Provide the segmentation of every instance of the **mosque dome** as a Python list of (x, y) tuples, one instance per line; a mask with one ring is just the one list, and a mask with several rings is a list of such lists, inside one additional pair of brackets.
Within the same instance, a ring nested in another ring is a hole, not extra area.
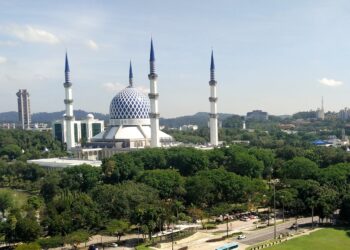
[(88, 119), (94, 119), (94, 115), (90, 113), (85, 117)]
[(129, 86), (117, 94), (112, 100), (110, 106), (110, 120), (131, 119), (149, 119), (150, 107), (150, 102), (147, 96), (145, 96), (142, 92), (131, 86)]

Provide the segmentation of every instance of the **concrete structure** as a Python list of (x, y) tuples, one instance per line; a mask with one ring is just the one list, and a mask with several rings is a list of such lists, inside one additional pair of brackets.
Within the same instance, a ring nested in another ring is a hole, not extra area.
[(85, 120), (79, 121), (75, 119), (73, 112), (72, 84), (70, 81), (70, 71), (67, 53), (66, 52), (65, 63), (65, 83), (63, 84), (65, 89), (65, 97), (64, 101), (65, 105), (65, 113), (63, 119), (54, 121), (52, 124), (52, 132), (55, 138), (63, 143), (65, 143), (67, 147), (67, 151), (72, 151), (74, 147), (79, 146), (83, 143), (90, 141), (92, 137), (100, 133), (104, 130), (104, 121), (94, 119), (94, 116), (92, 114), (88, 114)]
[(75, 124), (75, 120), (73, 112), (73, 105), (72, 88), (72, 84), (70, 81), (70, 72), (67, 53), (66, 52), (65, 65), (65, 81), (63, 85), (64, 85), (65, 91), (65, 98), (64, 102), (66, 106), (66, 112), (64, 117), (65, 123), (65, 141), (67, 146), (67, 150), (71, 152), (71, 149), (75, 147), (76, 143), (74, 130)]
[(268, 120), (268, 113), (266, 112), (261, 111), (263, 110), (254, 110), (252, 111), (247, 113), (246, 116), (246, 120), (254, 120), (261, 121)]
[(338, 118), (342, 120), (349, 120), (350, 118), (350, 109), (346, 107), (345, 108), (339, 111)]
[[(104, 121), (96, 119), (95, 120), (93, 114), (88, 114), (85, 120), (76, 120), (72, 121), (73, 127), (73, 135), (75, 146), (79, 146), (83, 143), (90, 142), (92, 137), (104, 131)], [(64, 116), (64, 119), (54, 121), (52, 124), (52, 132), (55, 138), (63, 143), (67, 143), (67, 122)]]
[(198, 130), (198, 126), (197, 125), (189, 124), (187, 125), (183, 125), (179, 127), (179, 130), (182, 131), (194, 131)]
[(51, 169), (62, 169), (64, 168), (76, 166), (84, 164), (90, 165), (95, 167), (99, 167), (103, 164), (102, 163), (101, 161), (81, 160), (68, 158), (49, 158), (45, 159), (28, 160), (27, 163), (31, 163), (35, 164)]
[(210, 105), (210, 122), (209, 120), (210, 126), (210, 144), (213, 146), (218, 146), (219, 143), (218, 138), (218, 122), (217, 103), (217, 99), (218, 101), (217, 94), (217, 90), (216, 88), (217, 82), (215, 79), (215, 68), (213, 52), (212, 50), (211, 56), (210, 75), (210, 79), (209, 83), (210, 87), (210, 95), (209, 99)]
[(324, 120), (325, 119), (324, 106), (324, 101), (322, 96), (321, 104), (321, 108), (318, 108), (316, 111), (316, 118), (320, 120)]
[(30, 103), (29, 94), (27, 90), (25, 89), (21, 89), (16, 93), (18, 100), (18, 116), (20, 125), (22, 129), (30, 129), (31, 120)]
[(150, 91), (149, 95), (151, 112), (149, 114), (151, 122), (151, 147), (160, 147), (159, 128), (159, 117), (160, 115), (158, 109), (158, 100), (159, 96), (157, 88), (157, 80), (158, 76), (155, 71), (155, 58), (153, 44), (153, 40), (151, 39), (150, 59), (149, 64), (150, 62), (150, 73), (148, 77), (150, 81)]

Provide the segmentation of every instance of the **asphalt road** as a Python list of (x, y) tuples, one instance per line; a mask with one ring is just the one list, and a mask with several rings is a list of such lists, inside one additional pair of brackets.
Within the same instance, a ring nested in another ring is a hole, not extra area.
[[(274, 226), (270, 226), (270, 227), (262, 229), (257, 230), (255, 231), (245, 232), (246, 238), (242, 240), (237, 241), (247, 245), (252, 245), (274, 238)], [(295, 229), (289, 229), (295, 221), (296, 220), (293, 220), (282, 224), (276, 225), (276, 232), (277, 238), (280, 233), (287, 233), (285, 232), (295, 233)], [(300, 230), (303, 228), (307, 227), (311, 227), (311, 217), (306, 217), (308, 218), (302, 218), (298, 219), (298, 230)], [(314, 222), (318, 220), (318, 217), (314, 217)]]

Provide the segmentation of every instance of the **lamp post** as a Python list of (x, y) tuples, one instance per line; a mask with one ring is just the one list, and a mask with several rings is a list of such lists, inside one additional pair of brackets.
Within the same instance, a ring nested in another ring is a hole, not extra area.
[(268, 184), (272, 184), (273, 186), (273, 199), (274, 215), (274, 239), (278, 238), (277, 237), (276, 219), (276, 184), (279, 183), (279, 179), (274, 179), (268, 182), (270, 183)]

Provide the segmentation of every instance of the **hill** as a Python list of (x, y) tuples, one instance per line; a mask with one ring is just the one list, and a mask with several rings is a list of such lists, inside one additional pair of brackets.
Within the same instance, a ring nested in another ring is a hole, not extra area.
[[(183, 125), (194, 124), (194, 125), (198, 125), (200, 127), (204, 127), (208, 126), (209, 117), (209, 113), (205, 112), (198, 112), (197, 114), (184, 116), (173, 118), (160, 118), (160, 125), (161, 125), (172, 128), (177, 128)], [(220, 113), (219, 114), (219, 120), (222, 121), (232, 116), (232, 114)]]

